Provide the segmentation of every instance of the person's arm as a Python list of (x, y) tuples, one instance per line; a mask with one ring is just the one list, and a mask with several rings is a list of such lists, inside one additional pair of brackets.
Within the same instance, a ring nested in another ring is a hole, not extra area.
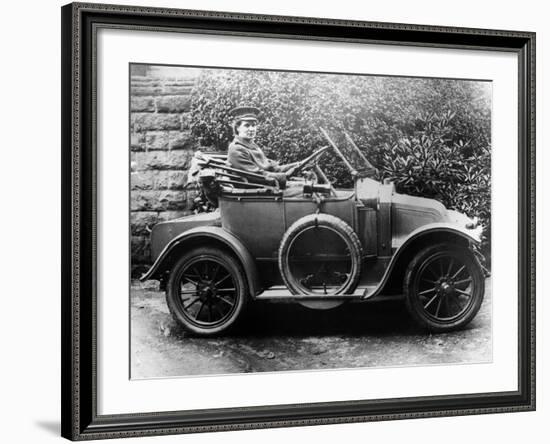
[(246, 149), (232, 144), (228, 150), (228, 154), (227, 161), (231, 167), (255, 173), (263, 173), (263, 171), (253, 160), (250, 154)]
[(250, 154), (254, 159), (260, 168), (267, 172), (279, 172), (280, 170), (279, 162), (269, 159), (258, 145), (254, 144), (255, 149), (257, 150)]
[(278, 162), (273, 160), (269, 159), (266, 157), (265, 159), (267, 164), (266, 171), (277, 172), (282, 172), (281, 167)]
[(279, 171), (282, 172), (286, 172), (292, 169), (298, 165), (300, 163), (298, 162), (288, 163), (290, 164), (280, 165), (279, 167)]

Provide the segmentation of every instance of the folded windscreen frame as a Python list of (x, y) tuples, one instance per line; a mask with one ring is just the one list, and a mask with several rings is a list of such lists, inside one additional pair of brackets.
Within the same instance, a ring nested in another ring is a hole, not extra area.
[(366, 156), (349, 135), (346, 131), (330, 134), (324, 129), (320, 127), (320, 131), (330, 144), (342, 161), (343, 163), (353, 176), (359, 178), (374, 178), (377, 171), (375, 167), (370, 163)]

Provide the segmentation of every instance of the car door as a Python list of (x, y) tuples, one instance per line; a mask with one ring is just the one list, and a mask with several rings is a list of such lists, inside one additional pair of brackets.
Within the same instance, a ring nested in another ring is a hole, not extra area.
[(276, 259), (280, 241), (285, 231), (285, 220), (284, 203), (280, 197), (267, 196), (244, 196), (234, 197), (220, 197), (220, 207), (222, 227), (240, 239), (251, 254), (257, 259)]

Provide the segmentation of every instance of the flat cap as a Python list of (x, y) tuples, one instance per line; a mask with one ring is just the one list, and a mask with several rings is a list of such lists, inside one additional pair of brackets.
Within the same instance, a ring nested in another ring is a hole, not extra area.
[(260, 111), (258, 108), (250, 106), (238, 106), (240, 107), (233, 108), (230, 112), (234, 120), (252, 120), (257, 121)]

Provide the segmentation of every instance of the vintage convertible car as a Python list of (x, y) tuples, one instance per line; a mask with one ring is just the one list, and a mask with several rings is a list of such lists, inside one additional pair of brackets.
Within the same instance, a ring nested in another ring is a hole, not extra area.
[[(280, 184), (264, 176), (228, 167), (223, 155), (197, 153), (191, 175), (200, 184), (202, 195), (213, 210), (157, 224), (151, 233), (151, 248), (154, 264), (141, 280), (158, 279), (166, 293), (168, 306), (174, 318), (188, 331), (201, 335), (216, 335), (233, 326), (252, 300), (278, 300), (293, 301), (314, 309), (331, 309), (345, 302), (363, 302), (390, 296), (402, 296), (413, 319), (426, 329), (441, 332), (464, 327), (477, 313), (483, 300), (485, 271), (477, 249), (482, 229), (476, 220), (446, 208), (436, 200), (399, 194), (391, 182), (380, 183), (370, 178), (373, 167), (346, 133), (345, 144), (337, 146), (326, 131), (321, 130), (330, 144), (298, 164), (284, 190)], [(334, 189), (316, 160), (331, 146), (353, 176), (354, 189)], [(315, 172), (309, 175), (310, 180), (299, 177), (306, 167)]]

